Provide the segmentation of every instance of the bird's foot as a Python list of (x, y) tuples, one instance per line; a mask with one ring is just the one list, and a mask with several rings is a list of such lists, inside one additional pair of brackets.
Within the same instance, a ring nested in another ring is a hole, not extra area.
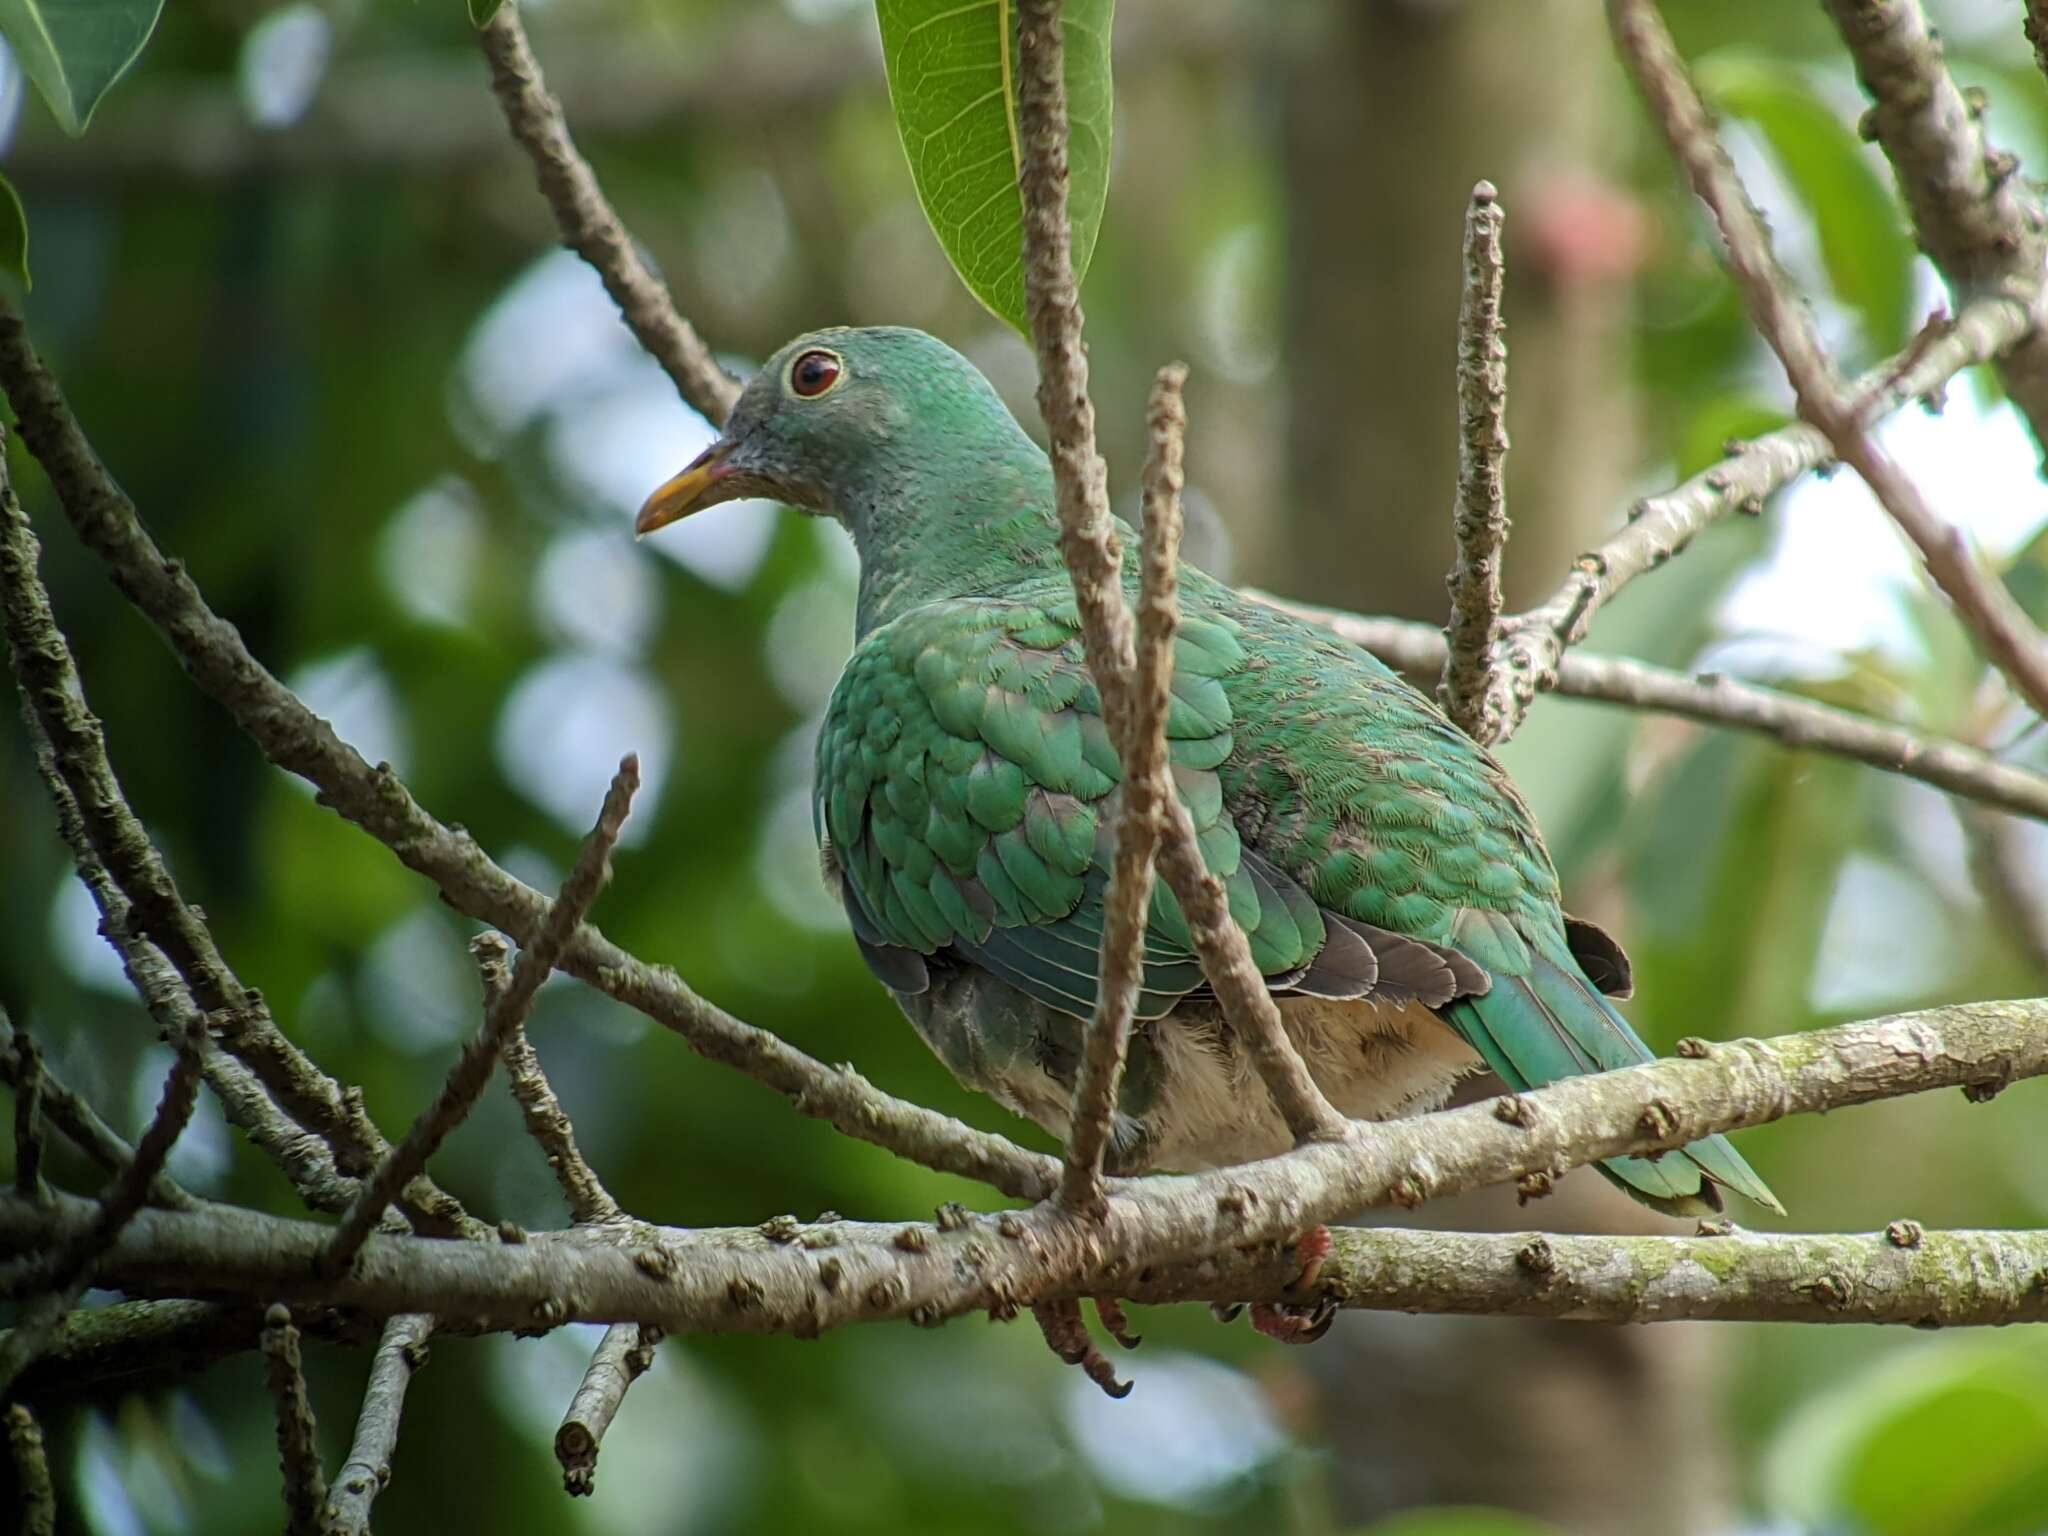
[[(1117, 1379), (1113, 1366), (1089, 1336), (1078, 1301), (1066, 1300), (1033, 1304), (1032, 1312), (1049, 1346), (1067, 1364), (1077, 1366), (1110, 1397), (1119, 1399), (1129, 1394), (1133, 1383)], [(1099, 1297), (1096, 1305), (1106, 1327), (1128, 1348), (1138, 1341), (1128, 1335), (1121, 1309), (1112, 1299), (1105, 1314)]]
[[(1278, 1303), (1253, 1303), (1250, 1308), (1251, 1327), (1260, 1334), (1281, 1343), (1306, 1344), (1322, 1339), (1332, 1325), (1339, 1307), (1334, 1297), (1320, 1296), (1306, 1304)], [(1334, 1247), (1327, 1227), (1320, 1225), (1298, 1239), (1295, 1250), (1300, 1269), (1288, 1288), (1289, 1293), (1312, 1295), (1323, 1266)], [(1212, 1313), (1221, 1322), (1232, 1322), (1243, 1309), (1242, 1304), (1212, 1305)]]

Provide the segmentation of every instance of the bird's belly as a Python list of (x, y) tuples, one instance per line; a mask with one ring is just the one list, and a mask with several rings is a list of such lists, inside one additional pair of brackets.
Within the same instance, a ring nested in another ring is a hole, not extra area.
[[(1158, 1168), (1192, 1170), (1246, 1161), (1287, 1151), (1293, 1141), (1257, 1076), (1256, 1069), (1213, 1002), (1187, 1000), (1172, 1015), (1141, 1025), (1134, 1037), (1113, 1140), (1111, 1163), (1121, 1173)], [(1046, 1007), (977, 968), (935, 969), (929, 990), (897, 999), (926, 1042), (966, 1086), (985, 1092), (1057, 1136), (1065, 1137), (1085, 1021)], [(1427, 1008), (1298, 997), (1279, 1001), (1284, 1023), (1318, 1084), (1338, 1109), (1353, 1119), (1381, 1119), (1425, 1111), (1441, 1103), (1458, 1080), (1482, 1067), (1477, 1055)]]

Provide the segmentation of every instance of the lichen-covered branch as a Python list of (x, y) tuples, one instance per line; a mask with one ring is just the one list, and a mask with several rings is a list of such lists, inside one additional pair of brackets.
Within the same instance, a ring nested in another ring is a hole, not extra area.
[[(1038, 403), (1048, 431), (1062, 554), (1073, 582), (1082, 621), (1084, 647), (1112, 738), (1124, 751), (1134, 641), (1121, 581), (1121, 552), (1108, 509), (1105, 466), (1097, 449), (1068, 212), (1067, 117), (1059, 0), (1022, 0), (1019, 12), (1018, 118), (1025, 308), (1039, 367)], [(1230, 917), (1222, 888), (1203, 865), (1186, 807), (1171, 796), (1157, 867), (1180, 902), (1205, 973), (1233, 1030), (1237, 1031), (1286, 1124), (1298, 1140), (1341, 1138), (1345, 1122), (1321, 1093), (1287, 1035), (1239, 926)]]
[[(387, 764), (374, 768), (252, 656), (236, 629), (212, 610), (180, 563), (167, 557), (143, 528), (135, 509), (88, 444), (55, 381), (32, 349), (18, 317), (0, 305), (0, 384), (16, 411), (22, 438), (50, 476), (67, 517), (84, 544), (105, 562), (117, 587), (158, 629), (198, 686), (221, 704), (274, 764), (314, 785), (321, 803), (387, 845), (403, 864), (431, 880), (454, 909), (527, 943), (546, 917), (548, 900), (497, 866), (466, 831), (444, 824), (421, 807)], [(698, 997), (670, 970), (637, 960), (586, 923), (564, 950), (563, 969), (675, 1032), (700, 1053), (755, 1078), (840, 1131), (926, 1165), (988, 1184), (1016, 1198), (1038, 1199), (1056, 1187), (1058, 1162), (988, 1133), (966, 1132), (951, 1118), (876, 1090), (851, 1070), (831, 1068)]]
[[(1953, 740), (1929, 735), (1766, 686), (1743, 682), (1718, 673), (1689, 674), (1643, 662), (1579, 652), (1560, 657), (1553, 686), (1561, 696), (1688, 718), (1705, 724), (1761, 734), (1788, 748), (1840, 756), (1923, 782), (1967, 800), (2036, 819), (2048, 821), (2048, 777)], [(1326, 627), (1412, 676), (1428, 676), (1441, 669), (1446, 651), (1441, 631), (1423, 623), (1358, 615), (1253, 592), (1253, 596), (1291, 614)]]
[[(1271, 1160), (1202, 1174), (1112, 1181), (1102, 1222), (1080, 1222), (1056, 1203), (984, 1216), (956, 1212), (932, 1224), (845, 1223), (713, 1231), (644, 1228), (625, 1239), (593, 1229), (532, 1235), (522, 1244), (468, 1244), (373, 1234), (347, 1273), (322, 1278), (311, 1263), (328, 1240), (325, 1226), (219, 1207), (141, 1213), (95, 1269), (95, 1282), (140, 1295), (266, 1296), (375, 1314), (428, 1311), (460, 1328), (519, 1329), (577, 1320), (650, 1324), (671, 1331), (817, 1332), (844, 1324), (908, 1318), (926, 1323), (977, 1309), (1007, 1313), (1037, 1301), (1106, 1293), (1148, 1299), (1183, 1266), (1196, 1266), (1170, 1296), (1205, 1295), (1251, 1249), (1290, 1243), (1300, 1232), (1381, 1204), (1404, 1204), (1613, 1156), (1681, 1146), (1713, 1132), (1930, 1089), (1962, 1087), (1981, 1100), (2015, 1079), (2048, 1074), (2048, 998), (1938, 1008), (1775, 1039), (1716, 1045), (1685, 1041), (1680, 1057), (1408, 1120), (1354, 1125), (1343, 1143), (1311, 1143)], [(90, 1216), (90, 1204), (62, 1197), (48, 1210), (0, 1194), (0, 1258), (58, 1241)], [(1267, 1253), (1277, 1296), (1285, 1260)]]
[(434, 1325), (432, 1317), (416, 1313), (395, 1315), (387, 1322), (374, 1356), (351, 1449), (328, 1489), (321, 1518), (321, 1536), (370, 1536), (372, 1505), (388, 1481), (405, 1399), (412, 1376), (426, 1361), (428, 1340)]
[(55, 1536), (56, 1524), (55, 1494), (42, 1431), (27, 1406), (16, 1402), (5, 1409), (6, 1432), (14, 1468), (21, 1536)]
[(597, 271), (635, 337), (669, 374), (684, 400), (714, 425), (722, 425), (741, 388), (717, 363), (690, 323), (677, 311), (666, 288), (648, 268), (570, 136), (559, 101), (548, 90), (523, 29), (516, 0), (505, 0), (478, 36), (490, 66), (493, 89), (512, 135), (532, 161), (540, 189), (553, 211), (564, 242)]
[[(1739, 512), (1759, 512), (1765, 498), (1833, 458), (1830, 442), (1818, 429), (1802, 421), (1738, 445), (1725, 459), (1670, 490), (1635, 503), (1626, 527), (1580, 558), (1569, 577), (1545, 603), (1503, 622), (1502, 663), (1507, 670), (1512, 707), (1503, 738), (1519, 724), (1537, 693), (1557, 687), (1559, 663), (1567, 650), (1583, 641), (1594, 615), (1628, 583), (1667, 562), (1710, 525)], [(1867, 426), (1915, 401), (1936, 396), (1949, 380), (1968, 367), (1990, 360), (2033, 329), (2030, 307), (2017, 299), (1994, 297), (1975, 300), (1951, 320), (1932, 327), (1902, 353), (1871, 371), (1857, 384), (1858, 420)]]
[(555, 969), (564, 948), (611, 877), (610, 859), (640, 783), (638, 757), (627, 755), (614, 775), (597, 818), (537, 935), (522, 949), (509, 981), (488, 998), (484, 1022), (465, 1045), (432, 1103), (417, 1116), (407, 1133), (370, 1176), (337, 1230), (321, 1264), (332, 1273), (346, 1267), (393, 1197), (423, 1171), (430, 1157), (479, 1100), (510, 1034), (524, 1023), (538, 990)]
[(1144, 467), (1142, 550), (1134, 661), (1124, 740), (1119, 745), (1123, 775), (1110, 884), (1106, 898), (1099, 995), (1077, 1078), (1060, 1196), (1073, 1209), (1094, 1213), (1102, 1204), (1101, 1168), (1111, 1135), (1128, 1040), (1143, 973), (1144, 940), (1154, 882), (1154, 863), (1174, 787), (1169, 771), (1165, 731), (1170, 705), (1174, 646), (1179, 624), (1177, 575), (1186, 418), (1182, 398), (1186, 367), (1174, 363), (1159, 370), (1148, 401), (1149, 452)]
[(1459, 463), (1453, 511), (1457, 556), (1447, 580), (1452, 612), (1444, 631), (1448, 648), (1438, 692), (1451, 721), (1483, 745), (1498, 740), (1513, 706), (1495, 651), (1502, 605), (1502, 564), (1508, 533), (1504, 460), (1510, 446), (1505, 426), (1507, 361), (1501, 306), (1504, 268), (1501, 243), (1504, 214), (1490, 181), (1476, 184), (1467, 210), (1463, 242), (1463, 281), (1456, 358), (1459, 431)]
[(2030, 423), (2038, 443), (2048, 447), (2048, 337), (2038, 328), (2043, 273), (2048, 257), (2042, 209), (2018, 176), (2015, 156), (1989, 147), (1982, 129), (1982, 105), (1971, 101), (1946, 71), (1941, 41), (1918, 0), (1825, 0), (1874, 105), (1863, 119), (1864, 135), (1876, 141), (1893, 167), (1919, 242), (1961, 304), (1985, 294), (2011, 294), (2036, 312), (2036, 325), (1997, 361), (1998, 372), (2007, 392)]
[(651, 1368), (662, 1334), (658, 1327), (616, 1322), (604, 1335), (568, 1408), (554, 1439), (554, 1452), (563, 1473), (565, 1491), (573, 1497), (591, 1495), (602, 1440), (633, 1382)]
[[(1823, 433), (1840, 459), (1854, 467), (1887, 512), (1918, 548), (1928, 572), (1989, 658), (2037, 713), (2048, 717), (2048, 643), (2002, 581), (1977, 558), (1961, 531), (1938, 516), (1917, 485), (1865, 429), (1823, 349), (1812, 321), (1775, 257), (1769, 235), (1732, 166), (1652, 0), (1609, 0), (1619, 49), (1696, 194), (1709, 209), (1721, 234), (1726, 263), (1757, 327), (1780, 360), (1797, 397), (1801, 414)], [(1876, 5), (1860, 0), (1854, 7), (1835, 6), (1836, 13), (1918, 15), (1916, 4)], [(2031, 281), (2038, 284), (2044, 246), (2033, 241)]]
[(274, 1303), (267, 1311), (261, 1340), (266, 1382), (273, 1397), (286, 1515), (285, 1536), (318, 1536), (318, 1521), (328, 1493), (317, 1447), (316, 1427), (301, 1364), (300, 1335), (286, 1306)]

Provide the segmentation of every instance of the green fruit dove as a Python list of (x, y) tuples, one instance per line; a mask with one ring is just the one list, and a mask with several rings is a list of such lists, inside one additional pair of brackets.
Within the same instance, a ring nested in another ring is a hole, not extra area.
[[(860, 561), (855, 647), (833, 693), (817, 744), (814, 819), (827, 877), (839, 888), (858, 948), (924, 1039), (961, 1080), (1062, 1136), (1097, 979), (1120, 771), (1082, 653), (1075, 599), (1059, 555), (1051, 467), (977, 369), (938, 340), (912, 329), (819, 330), (788, 343), (745, 388), (719, 440), (646, 502), (641, 534), (732, 497), (766, 496), (843, 523)], [(1214, 873), (1314, 1077), (1339, 1110), (1369, 1120), (1436, 1107), (1460, 1077), (1489, 1066), (1516, 1091), (1652, 1059), (1607, 995), (1627, 995), (1629, 962), (1605, 932), (1562, 913), (1556, 876), (1530, 812), (1502, 769), (1419, 693), (1369, 654), (1185, 567), (1168, 732), (1172, 774)], [(1113, 1171), (1212, 1167), (1282, 1152), (1292, 1140), (1206, 986), (1179, 906), (1162, 882), (1149, 910), (1141, 994), (1113, 1135)], [(1600, 1171), (1644, 1203), (1674, 1215), (1718, 1211), (1724, 1187), (1777, 1211), (1774, 1195), (1718, 1135), (1658, 1158), (1610, 1158)]]

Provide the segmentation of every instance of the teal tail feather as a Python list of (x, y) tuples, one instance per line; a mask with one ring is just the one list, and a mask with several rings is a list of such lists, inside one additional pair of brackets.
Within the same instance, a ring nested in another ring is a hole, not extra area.
[[(1518, 976), (1489, 966), (1494, 979), (1488, 994), (1461, 999), (1444, 1010), (1447, 1020), (1516, 1092), (1538, 1087), (1569, 1077), (1637, 1065), (1655, 1059), (1621, 1015), (1585, 978), (1560, 943), (1555, 957), (1529, 943), (1527, 965)], [(1783, 1205), (1723, 1136), (1716, 1135), (1655, 1159), (1620, 1156), (1595, 1165), (1605, 1177), (1641, 1202), (1673, 1216), (1710, 1216), (1721, 1209), (1720, 1189), (1727, 1188), (1780, 1215)]]

